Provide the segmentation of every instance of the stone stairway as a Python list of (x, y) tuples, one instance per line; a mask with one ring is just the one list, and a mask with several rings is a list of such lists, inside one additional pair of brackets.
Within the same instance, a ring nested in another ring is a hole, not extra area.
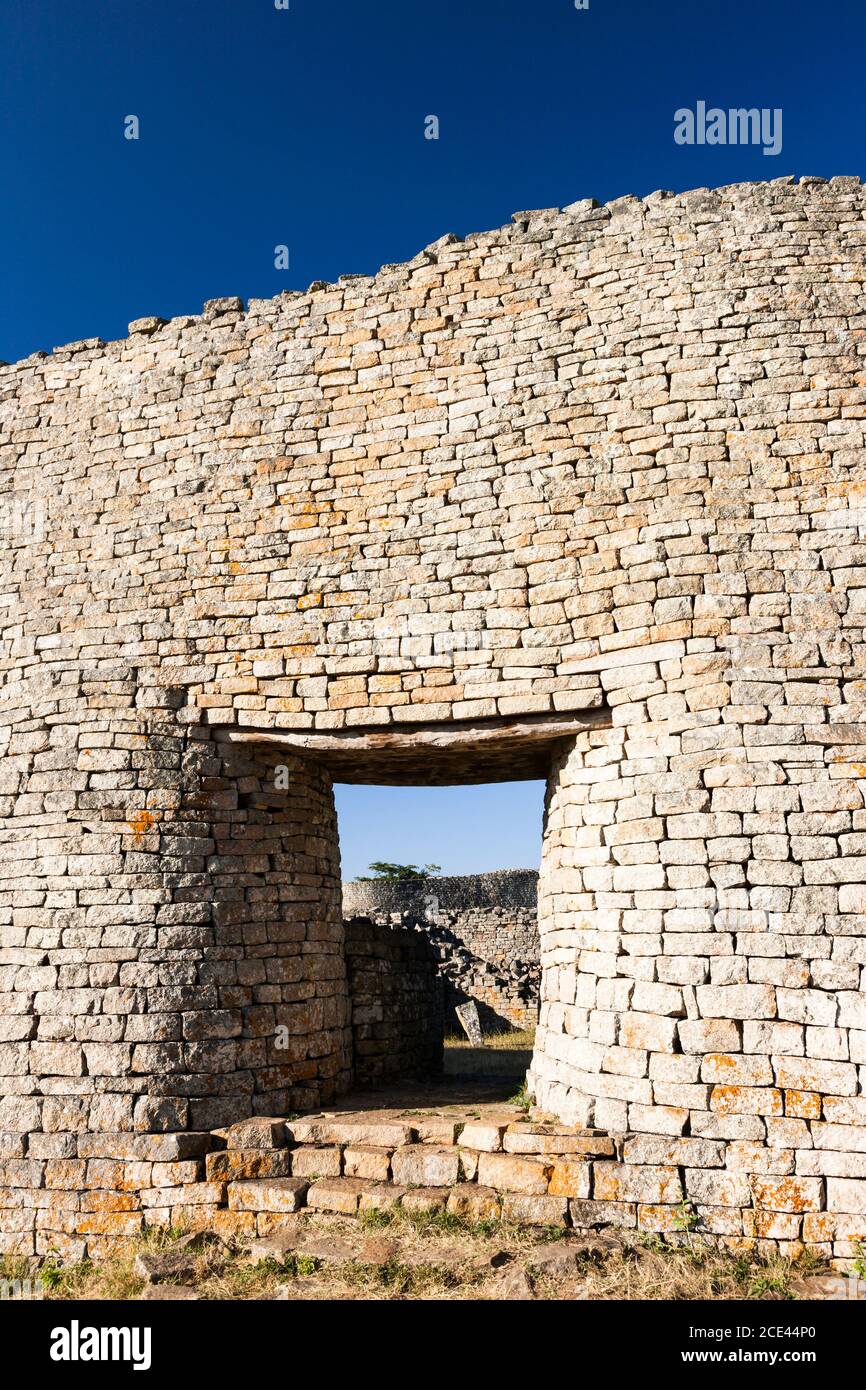
[(589, 1199), (593, 1161), (615, 1158), (614, 1141), (601, 1134), (528, 1118), (518, 1106), (486, 1104), (461, 1113), (326, 1112), (296, 1120), (252, 1119), (218, 1132), (215, 1138), (226, 1145), (205, 1157), (207, 1182), (225, 1185), (227, 1211), (248, 1219), (238, 1224), (263, 1236), (280, 1229), (280, 1217), (304, 1210), (351, 1215), (399, 1205), (408, 1210), (445, 1210), (471, 1220), (503, 1219), (521, 1224), (561, 1226), (584, 1224), (587, 1213), (574, 1206)]
[(736, 1166), (744, 1157), (738, 1148), (708, 1138), (629, 1133), (616, 1136), (564, 1124), (550, 1116), (496, 1099), (476, 1099), (468, 1094), (455, 1102), (382, 1107), (382, 1098), (354, 1097), (364, 1109), (341, 1109), (293, 1118), (253, 1118), (212, 1133), (196, 1180), (171, 1190), (171, 1206), (149, 1205), (145, 1224), (180, 1224), (237, 1241), (277, 1236), (295, 1228), (299, 1213), (350, 1216), (400, 1207), (409, 1212), (443, 1211), (473, 1222), (498, 1220), (526, 1227), (555, 1227), (585, 1232), (606, 1227), (674, 1235), (692, 1231), (723, 1247), (745, 1253), (799, 1255), (805, 1248), (844, 1267), (857, 1255), (856, 1244), (866, 1238), (866, 1220), (826, 1212), (821, 1182), (785, 1173), (750, 1174)]
[[(497, 1098), (490, 1083), (456, 1081), (450, 1088), (355, 1094), (343, 1109), (291, 1117), (256, 1117), (213, 1132), (80, 1136), (81, 1159), (46, 1161), (38, 1218), (36, 1255), (52, 1249), (68, 1260), (110, 1258), (152, 1226), (212, 1233), (235, 1246), (290, 1233), (301, 1216), (353, 1217), (400, 1207), (407, 1212), (445, 1212), (472, 1222), (500, 1220), (515, 1226), (664, 1233), (680, 1240), (686, 1231), (738, 1252), (798, 1256), (805, 1248), (845, 1269), (866, 1239), (866, 1216), (828, 1210), (824, 1179), (791, 1173), (791, 1158), (779, 1149), (774, 1172), (747, 1172), (754, 1146), (701, 1137), (630, 1133), (613, 1135), (572, 1126)], [(5, 1179), (20, 1182), (38, 1177), (35, 1160), (17, 1159), (5, 1162)], [(70, 1176), (87, 1186), (81, 1201), (69, 1189)]]

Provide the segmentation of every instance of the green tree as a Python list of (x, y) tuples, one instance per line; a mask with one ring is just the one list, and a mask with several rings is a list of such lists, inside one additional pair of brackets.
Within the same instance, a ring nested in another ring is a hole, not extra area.
[(397, 864), (384, 861), (373, 861), (368, 866), (372, 873), (367, 875), (359, 876), (358, 881), (388, 880), (388, 881), (428, 879), (436, 875), (440, 870), (441, 866), (436, 864), (429, 864), (422, 866)]

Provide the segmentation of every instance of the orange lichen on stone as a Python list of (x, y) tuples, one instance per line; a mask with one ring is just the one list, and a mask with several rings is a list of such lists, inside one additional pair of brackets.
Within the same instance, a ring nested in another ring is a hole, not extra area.
[(81, 1193), (81, 1211), (87, 1213), (120, 1213), (136, 1211), (140, 1209), (140, 1202), (137, 1193), (120, 1191), (97, 1190)]
[(710, 1100), (710, 1107), (713, 1112), (725, 1114), (783, 1115), (783, 1096), (780, 1090), (768, 1087), (720, 1086), (713, 1087)]
[(822, 1205), (824, 1184), (823, 1179), (811, 1177), (802, 1178), (794, 1177), (771, 1178), (753, 1176), (751, 1182), (756, 1208), (776, 1212), (803, 1213), (809, 1211), (819, 1211)]
[(551, 1195), (578, 1198), (588, 1197), (590, 1189), (590, 1167), (588, 1163), (579, 1159), (559, 1159), (554, 1167), (548, 1190)]
[(656, 1232), (672, 1232), (682, 1229), (682, 1220), (678, 1208), (674, 1206), (647, 1204), (639, 1204), (637, 1208), (637, 1222), (639, 1229)]
[(715, 1053), (708, 1055), (708, 1061), (710, 1056), (716, 1068), (721, 1071), (728, 1071), (735, 1072), (742, 1061), (742, 1057), (735, 1057), (728, 1054)]
[(154, 828), (159, 818), (146, 809), (135, 813), (127, 822), (137, 840), (141, 840)]
[(833, 1214), (826, 1212), (809, 1212), (804, 1214), (803, 1221), (803, 1239), (808, 1243), (820, 1243), (832, 1241), (835, 1234), (836, 1218)]
[(821, 1095), (815, 1092), (795, 1090), (786, 1090), (784, 1096), (786, 1116), (796, 1117), (806, 1119), (821, 1119), (822, 1101)]

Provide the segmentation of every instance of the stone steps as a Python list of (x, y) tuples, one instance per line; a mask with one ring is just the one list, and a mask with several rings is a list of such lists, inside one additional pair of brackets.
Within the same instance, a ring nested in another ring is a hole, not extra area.
[(853, 1240), (866, 1223), (825, 1212), (822, 1180), (787, 1176), (761, 1178), (728, 1168), (725, 1145), (692, 1137), (629, 1135), (612, 1137), (596, 1130), (566, 1125), (534, 1111), (530, 1118), (516, 1106), (482, 1103), (474, 1107), (445, 1106), (441, 1111), (389, 1111), (325, 1112), (291, 1120), (253, 1119), (215, 1136), (224, 1147), (206, 1157), (208, 1177), (225, 1180), (227, 1213), (219, 1213), (225, 1234), (237, 1219), (264, 1238), (288, 1229), (302, 1212), (359, 1216), (372, 1210), (444, 1211), (471, 1221), (501, 1220), (518, 1225), (589, 1229), (607, 1226), (664, 1233), (681, 1232), (685, 1209), (699, 1231), (736, 1250), (768, 1252), (782, 1244), (792, 1255), (804, 1244), (827, 1256), (838, 1252), (827, 1248), (830, 1239)]
[[(604, 1227), (680, 1235), (685, 1226), (737, 1251), (797, 1255), (807, 1246), (821, 1257), (850, 1263), (866, 1236), (866, 1215), (844, 1210), (848, 1187), (821, 1176), (794, 1174), (791, 1155), (776, 1149), (772, 1171), (751, 1171), (749, 1148), (693, 1136), (628, 1134), (612, 1137), (496, 1101), (425, 1109), (333, 1111), (291, 1119), (259, 1117), (210, 1133), (154, 1136), (104, 1135), (88, 1141), (87, 1179), (98, 1189), (81, 1209), (69, 1203), (67, 1167), (61, 1162), (47, 1165), (45, 1187), (36, 1187), (38, 1241), (70, 1258), (112, 1255), (147, 1226), (180, 1226), (235, 1242), (284, 1236), (302, 1219), (319, 1213), (354, 1216), (401, 1207), (407, 1212), (440, 1211), (471, 1220), (588, 1230)], [(23, 1180), (27, 1160), (9, 1160), (5, 1177)]]
[[(269, 1120), (247, 1122), (222, 1133), (227, 1147), (207, 1156), (207, 1176), (226, 1179), (229, 1211), (267, 1216), (296, 1213), (306, 1207), (312, 1211), (353, 1215), (398, 1204), (409, 1210), (445, 1210), (471, 1220), (507, 1219), (534, 1224), (568, 1224), (568, 1199), (589, 1197), (592, 1159), (614, 1159), (614, 1141), (594, 1132), (528, 1121), (515, 1106), (503, 1112), (480, 1116), (476, 1110), (462, 1119), (440, 1114), (377, 1118), (375, 1114), (310, 1116), (280, 1125)], [(270, 1138), (272, 1147), (246, 1148), (250, 1138)]]

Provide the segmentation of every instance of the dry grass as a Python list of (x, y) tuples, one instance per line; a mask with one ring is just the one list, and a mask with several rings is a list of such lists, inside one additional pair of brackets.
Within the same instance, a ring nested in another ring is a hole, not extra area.
[(504, 1076), (518, 1078), (526, 1072), (530, 1064), (534, 1039), (534, 1030), (514, 1031), (485, 1034), (483, 1047), (474, 1046), (465, 1036), (453, 1034), (445, 1038), (443, 1065), (445, 1075)]
[[(533, 1050), (535, 1030), (522, 1030), (505, 1031), (484, 1035), (484, 1050)], [(465, 1035), (450, 1034), (445, 1037), (444, 1044), (448, 1050), (477, 1050)]]
[[(713, 1250), (695, 1236), (684, 1236), (676, 1247), (652, 1237), (626, 1241), (607, 1254), (589, 1251), (579, 1256), (578, 1270), (546, 1277), (536, 1263), (571, 1237), (559, 1230), (519, 1228), (496, 1222), (473, 1224), (444, 1213), (395, 1211), (370, 1213), (359, 1221), (347, 1217), (319, 1216), (305, 1220), (304, 1227), (311, 1237), (351, 1242), (360, 1254), (357, 1260), (314, 1259), (304, 1255), (303, 1247), (278, 1262), (270, 1259), (253, 1264), (242, 1250), (213, 1240), (195, 1254), (194, 1286), (201, 1299), (235, 1301), (286, 1298), (294, 1301), (423, 1300), (499, 1300), (512, 1296), (502, 1282), (523, 1269), (528, 1272), (537, 1299), (548, 1301), (603, 1300), (793, 1299), (792, 1280), (817, 1269), (815, 1261), (754, 1261)], [(180, 1233), (152, 1231), (126, 1254), (96, 1265), (87, 1262), (67, 1268), (46, 1260), (39, 1271), (47, 1299), (128, 1300), (139, 1298), (145, 1283), (133, 1268), (137, 1251), (169, 1248)], [(398, 1243), (389, 1257), (365, 1264), (364, 1241), (378, 1235)], [(0, 1271), (5, 1278), (28, 1278), (27, 1261), (6, 1259)]]
[(792, 1281), (812, 1272), (819, 1266), (808, 1257), (797, 1263), (780, 1257), (758, 1261), (745, 1256), (732, 1256), (698, 1242), (673, 1248), (650, 1238), (637, 1245), (627, 1257), (617, 1257), (586, 1269), (581, 1296), (591, 1300), (611, 1300), (660, 1301), (790, 1299), (795, 1297), (791, 1287)]

